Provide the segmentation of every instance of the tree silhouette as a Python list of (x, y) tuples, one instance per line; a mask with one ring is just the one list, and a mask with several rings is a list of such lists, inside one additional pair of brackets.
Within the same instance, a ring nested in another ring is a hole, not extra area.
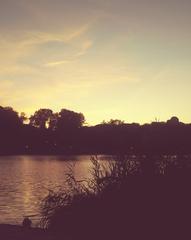
[(49, 129), (52, 129), (50, 130), (55, 131), (57, 129), (57, 125), (59, 117), (59, 113), (53, 113), (50, 119), (49, 124)]
[(28, 119), (25, 113), (23, 112), (21, 112), (19, 117), (20, 117), (21, 122), (23, 123), (28, 120)]
[(111, 119), (108, 121), (103, 121), (102, 124), (115, 125), (123, 125), (124, 123), (124, 121), (117, 119)]
[(30, 117), (30, 125), (43, 129), (47, 128), (49, 125), (50, 120), (53, 115), (53, 114), (52, 110), (48, 109), (41, 109), (37, 111)]
[(56, 125), (57, 123), (57, 128), (58, 130), (67, 129), (76, 129), (82, 127), (85, 121), (85, 118), (83, 114), (81, 113), (79, 113), (65, 109), (63, 109), (59, 112), (58, 117), (58, 119)]
[(174, 125), (178, 125), (180, 123), (178, 117), (174, 116), (172, 117), (171, 118), (171, 119), (167, 121), (167, 124)]
[(20, 118), (19, 117), (17, 112), (12, 109), (14, 108), (8, 107), (1, 107), (0, 105), (0, 128), (5, 130), (8, 129), (17, 128), (17, 127), (22, 125), (22, 122)]
[(191, 154), (191, 124), (185, 124), (179, 121), (178, 117), (173, 117), (166, 122), (153, 122), (149, 124), (140, 125), (135, 123), (129, 124), (117, 119), (113, 119), (94, 126), (83, 126), (85, 122), (85, 118), (83, 114), (62, 108), (60, 112), (55, 113), (50, 109), (43, 108), (38, 110), (28, 119), (22, 111), (19, 115), (12, 107), (4, 107), (0, 106), (0, 154), (10, 154), (41, 153), (45, 154), (49, 153), (62, 154), (66, 153), (107, 154), (176, 154)]

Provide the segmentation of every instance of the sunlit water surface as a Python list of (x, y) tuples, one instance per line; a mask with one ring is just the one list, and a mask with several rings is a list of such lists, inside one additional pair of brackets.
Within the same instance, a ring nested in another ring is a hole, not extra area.
[(37, 225), (39, 218), (39, 207), (42, 200), (48, 193), (49, 190), (55, 190), (61, 186), (64, 186), (66, 179), (66, 173), (68, 170), (68, 166), (72, 164), (74, 168), (74, 173), (76, 178), (79, 179), (91, 177), (90, 169), (91, 165), (90, 156), (15, 156), (7, 157), (1, 156), (0, 159), (0, 223), (21, 224), (24, 216), (29, 215), (37, 215), (32, 217), (33, 225)]

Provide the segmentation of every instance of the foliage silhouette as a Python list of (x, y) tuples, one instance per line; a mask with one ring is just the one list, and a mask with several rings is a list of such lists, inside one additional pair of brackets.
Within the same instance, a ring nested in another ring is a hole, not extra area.
[(60, 192), (50, 192), (42, 206), (42, 226), (53, 232), (57, 235), (57, 239), (62, 239), (65, 237), (69, 239), (98, 239), (102, 240), (119, 239), (165, 239), (188, 239), (191, 235), (190, 231), (191, 209), (190, 201), (191, 199), (191, 192), (190, 187), (191, 173), (190, 158), (177, 159), (173, 157), (163, 158), (156, 157), (152, 159), (149, 171), (145, 171), (142, 164), (147, 157), (133, 158), (122, 156), (107, 163), (102, 164), (95, 158), (91, 159), (93, 163), (92, 176), (89, 180), (76, 181), (70, 168), (68, 176), (69, 189), (61, 189)]
[(191, 154), (191, 124), (185, 124), (180, 122), (177, 117), (173, 117), (166, 122), (154, 122), (150, 124), (139, 125), (135, 123), (129, 124), (119, 120), (112, 120), (93, 126), (85, 126), (85, 119), (84, 114), (65, 109), (55, 114), (51, 109), (41, 109), (37, 111), (30, 117), (28, 122), (24, 113), (19, 114), (10, 107), (0, 107), (0, 128), (1, 132), (0, 139), (0, 154), (126, 154), (130, 155), (134, 154), (139, 155), (173, 155)]
[(45, 129), (49, 124), (50, 120), (53, 114), (52, 110), (48, 109), (41, 109), (37, 111), (30, 117), (30, 125), (36, 127), (40, 127), (38, 128)]
[(85, 122), (85, 119), (82, 113), (77, 113), (66, 109), (62, 109), (59, 113), (57, 124), (57, 129), (60, 130), (65, 129), (63, 130), (70, 129), (74, 129), (82, 127), (82, 126)]
[(0, 106), (0, 127), (2, 130), (5, 129), (11, 129), (9, 128), (13, 129), (14, 127), (14, 129), (21, 126), (22, 120), (21, 118), (20, 120), (18, 113), (15, 111), (10, 107), (4, 107), (4, 108)]

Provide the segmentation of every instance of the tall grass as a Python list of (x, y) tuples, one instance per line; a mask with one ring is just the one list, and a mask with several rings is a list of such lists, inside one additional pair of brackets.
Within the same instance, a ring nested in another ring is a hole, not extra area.
[(42, 215), (41, 226), (57, 233), (59, 238), (67, 237), (73, 239), (83, 240), (90, 239), (141, 239), (144, 235), (149, 239), (156, 239), (155, 231), (160, 237), (162, 233), (171, 238), (174, 233), (173, 226), (183, 231), (183, 226), (186, 226), (187, 221), (179, 222), (180, 218), (187, 219), (189, 210), (191, 212), (190, 204), (191, 200), (190, 193), (190, 185), (191, 181), (190, 159), (185, 156), (180, 159), (175, 156), (152, 157), (144, 156), (139, 157), (131, 156), (120, 156), (107, 162), (100, 162), (96, 157), (92, 157), (91, 179), (79, 181), (75, 179), (73, 172), (73, 168), (70, 166), (67, 174), (67, 186), (59, 191), (55, 192), (50, 191), (49, 195), (44, 200), (42, 206)]

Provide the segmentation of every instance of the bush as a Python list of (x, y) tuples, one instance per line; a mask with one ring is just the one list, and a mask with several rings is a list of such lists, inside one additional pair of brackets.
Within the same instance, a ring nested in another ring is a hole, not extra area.
[(189, 211), (191, 211), (190, 202), (191, 201), (189, 180), (191, 180), (189, 162), (189, 160), (184, 158), (180, 161), (179, 159), (170, 157), (162, 158), (157, 157), (151, 158), (145, 156), (137, 157), (132, 157), (123, 156), (105, 163), (100, 163), (96, 157), (92, 157), (93, 168), (91, 169), (92, 175), (92, 179), (79, 181), (74, 178), (72, 168), (70, 168), (67, 177), (68, 189), (62, 189), (58, 192), (50, 192), (44, 201), (42, 207), (42, 218), (41, 225), (56, 233), (58, 238), (62, 239), (64, 236), (75, 240), (88, 239), (137, 239), (173, 239), (181, 233), (181, 239), (188, 229), (190, 218)]

